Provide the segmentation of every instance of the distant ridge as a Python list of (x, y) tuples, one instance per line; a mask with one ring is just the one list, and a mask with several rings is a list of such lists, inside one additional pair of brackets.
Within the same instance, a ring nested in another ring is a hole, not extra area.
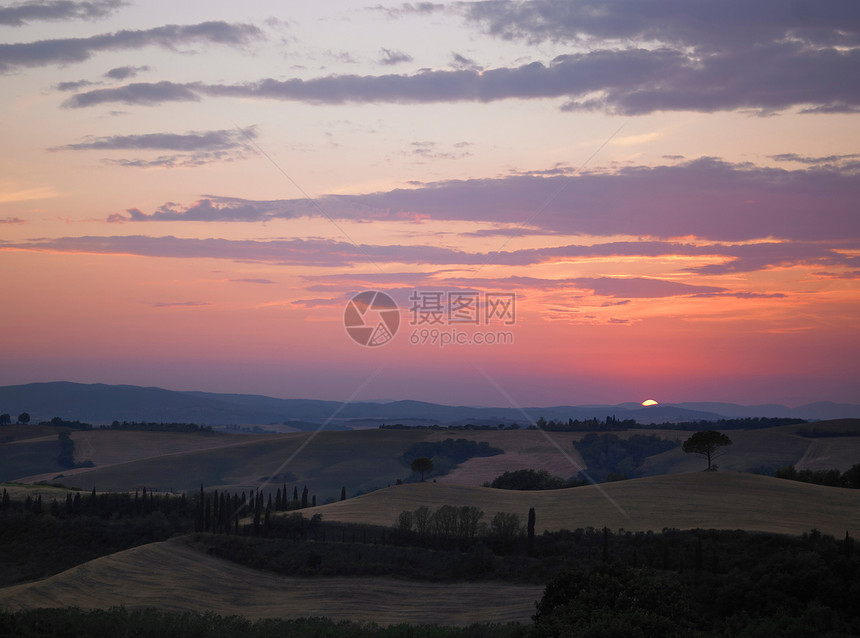
[[(299, 429), (308, 429), (329, 419), (341, 406), (341, 402), (305, 399), (282, 399), (260, 395), (181, 391), (126, 385), (84, 384), (60, 381), (0, 387), (0, 411), (14, 416), (26, 410), (34, 422), (60, 417), (100, 425), (115, 421), (186, 422), (207, 425), (246, 425), (293, 424)], [(792, 408), (781, 405), (743, 406), (729, 403), (707, 402), (690, 402), (675, 404), (662, 404), (645, 408), (635, 403), (608, 405), (531, 407), (523, 409), (533, 419), (561, 420), (615, 417), (621, 420), (634, 419), (641, 424), (746, 417), (795, 417), (811, 420), (860, 417), (860, 405), (819, 402)], [(353, 403), (342, 407), (331, 427), (347, 427), (350, 421), (359, 421), (366, 427), (381, 423), (433, 422), (442, 425), (491, 425), (516, 423), (526, 425), (523, 414), (515, 408), (452, 406), (411, 400), (388, 402), (372, 402)]]

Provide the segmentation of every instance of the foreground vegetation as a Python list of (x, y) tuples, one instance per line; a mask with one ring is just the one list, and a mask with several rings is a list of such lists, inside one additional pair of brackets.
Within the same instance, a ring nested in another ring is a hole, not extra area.
[(860, 634), (860, 553), (848, 533), (841, 540), (814, 530), (797, 537), (733, 530), (664, 530), (655, 533), (590, 527), (534, 534), (534, 519), (503, 511), (487, 517), (479, 507), (442, 505), (433, 511), (425, 506), (402, 512), (396, 528), (325, 521), (317, 512), (308, 519), (300, 513), (275, 514), (257, 493), (248, 497), (202, 492), (186, 496), (78, 493), (62, 502), (43, 503), (39, 498), (16, 502), (6, 494), (0, 507), (0, 543), (5, 548), (0, 580), (4, 584), (32, 579), (129, 547), (188, 533), (187, 544), (203, 553), (256, 569), (294, 577), (388, 577), (427, 582), (487, 581), (547, 584), (530, 627), (479, 625), (463, 629), (435, 627), (381, 627), (318, 620), (253, 622), (244, 619), (200, 614), (162, 614), (152, 611), (35, 610), (0, 615), (0, 634), (28, 636), (83, 635), (123, 635), (133, 626), (135, 635), (468, 636), (760, 636), (783, 635), (835, 636)]
[(478, 624), (467, 627), (442, 627), (435, 625), (396, 625), (383, 628), (373, 623), (337, 622), (322, 618), (248, 620), (239, 616), (224, 617), (216, 614), (184, 613), (167, 613), (152, 609), (130, 610), (119, 608), (86, 611), (74, 608), (29, 610), (12, 613), (0, 612), (0, 635), (37, 638), (59, 638), (73, 635), (99, 637), (133, 636), (137, 638), (184, 638), (191, 636), (198, 638), (342, 638), (505, 638), (523, 635), (520, 625)]

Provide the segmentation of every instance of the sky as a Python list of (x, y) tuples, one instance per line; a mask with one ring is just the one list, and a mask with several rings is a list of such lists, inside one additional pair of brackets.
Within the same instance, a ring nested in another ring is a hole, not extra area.
[(647, 0), (501, 0), (431, 3), (212, 1), (34, 0), (0, 4), (0, 335), (0, 385), (62, 380), (347, 401), (412, 399), (462, 405), (533, 406), (633, 402), (717, 401), (798, 405), (815, 401), (860, 402), (860, 4), (853, 0)]

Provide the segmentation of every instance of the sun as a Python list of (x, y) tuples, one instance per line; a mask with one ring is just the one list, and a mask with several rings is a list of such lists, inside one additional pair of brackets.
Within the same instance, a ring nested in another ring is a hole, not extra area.
[(647, 399), (640, 404), (643, 406), (651, 406), (658, 405), (658, 401), (651, 399)]

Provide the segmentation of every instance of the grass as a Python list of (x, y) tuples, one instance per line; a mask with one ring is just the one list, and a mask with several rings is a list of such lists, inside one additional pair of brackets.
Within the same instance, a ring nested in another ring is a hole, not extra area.
[(334, 620), (372, 621), (384, 625), (400, 623), (462, 625), (486, 621), (527, 623), (544, 588), (540, 586), (480, 582), (460, 583), (413, 583), (390, 578), (284, 578), (204, 555), (185, 546), (180, 538), (165, 542), (150, 544), (91, 561), (44, 580), (0, 589), (0, 607), (12, 610), (45, 607), (77, 606), (85, 609), (124, 606), (129, 609), (152, 607), (165, 611), (187, 611), (216, 612), (224, 616), (236, 614), (253, 619), (270, 617), (293, 618), (323, 615)]
[(536, 509), (536, 531), (584, 528), (588, 526), (635, 531), (660, 530), (664, 528), (690, 529), (694, 528), (739, 529), (798, 535), (815, 528), (826, 533), (842, 537), (848, 530), (853, 537), (860, 536), (860, 491), (819, 486), (755, 475), (719, 471), (658, 476), (593, 486), (538, 492), (524, 492), (435, 483), (408, 484), (394, 487), (333, 504), (303, 510), (304, 516), (322, 513), (323, 519), (390, 526), (395, 525), (400, 512), (425, 505), (432, 509), (445, 505), (472, 505), (483, 509), (486, 521), (498, 511), (519, 513), (524, 522), (530, 506)]

